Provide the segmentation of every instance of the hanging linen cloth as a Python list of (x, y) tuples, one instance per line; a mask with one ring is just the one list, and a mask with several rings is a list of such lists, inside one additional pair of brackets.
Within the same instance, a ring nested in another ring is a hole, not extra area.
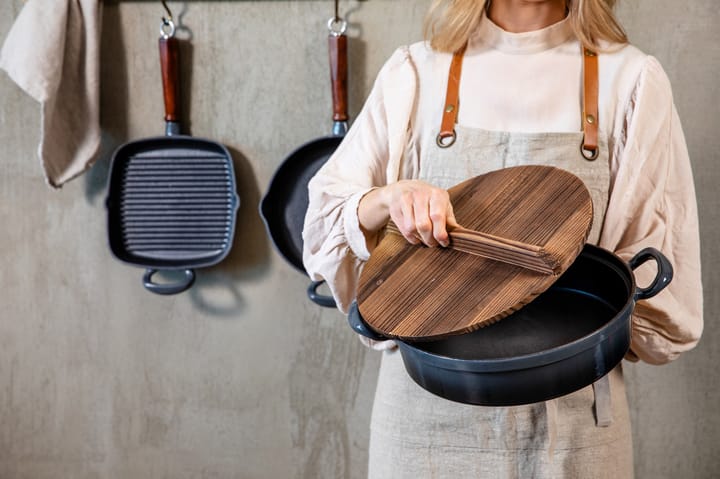
[(100, 34), (102, 3), (98, 0), (28, 0), (10, 30), (0, 52), (0, 66), (14, 82), (41, 105), (40, 142), (38, 152), (47, 183), (55, 189), (86, 171), (96, 159), (100, 145)]

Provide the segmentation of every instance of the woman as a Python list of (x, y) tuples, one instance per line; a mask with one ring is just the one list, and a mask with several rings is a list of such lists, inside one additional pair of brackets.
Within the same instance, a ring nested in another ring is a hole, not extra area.
[[(612, 13), (613, 0), (435, 0), (425, 24), (431, 41), (398, 49), (383, 67), (364, 108), (336, 153), (309, 184), (310, 202), (304, 229), (304, 264), (314, 279), (326, 279), (341, 310), (346, 312), (356, 293), (359, 274), (390, 218), (410, 243), (439, 247), (448, 245), (447, 229), (457, 224), (445, 189), (467, 178), (500, 168), (530, 163), (554, 165), (577, 174), (591, 190), (596, 217), (589, 240), (627, 260), (647, 245), (661, 250), (675, 267), (675, 280), (659, 296), (635, 305), (630, 359), (661, 365), (695, 346), (702, 331), (702, 295), (700, 279), (698, 226), (693, 182), (686, 146), (666, 75), (656, 60), (630, 45)], [(628, 409), (620, 366), (594, 385), (553, 401), (516, 407), (494, 408), (457, 404), (432, 395), (411, 381), (392, 342), (369, 344), (384, 351), (372, 415), (369, 475), (376, 478), (479, 477), (633, 477), (632, 448)], [(635, 273), (640, 285), (648, 284), (654, 272), (640, 268)], [(459, 78), (459, 102), (452, 102), (454, 80)], [(591, 93), (593, 83), (600, 90), (594, 106)]]

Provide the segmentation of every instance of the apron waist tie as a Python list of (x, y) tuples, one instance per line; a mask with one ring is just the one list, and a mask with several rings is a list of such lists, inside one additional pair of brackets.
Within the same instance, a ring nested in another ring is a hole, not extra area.
[(548, 448), (548, 458), (552, 463), (557, 437), (557, 421), (558, 417), (557, 404), (557, 399), (545, 400), (547, 424), (547, 429), (549, 441)]
[(613, 422), (612, 413), (612, 404), (609, 378), (609, 374), (607, 374), (593, 384), (593, 387), (595, 399), (595, 405), (596, 427), (607, 427)]
[[(593, 384), (593, 388), (595, 400), (594, 404), (596, 423), (596, 427), (609, 427), (613, 420), (612, 415), (612, 404), (609, 378), (609, 374), (604, 376)], [(553, 399), (545, 401), (548, 437), (548, 457), (552, 463), (557, 438), (557, 430), (558, 412), (557, 399)]]

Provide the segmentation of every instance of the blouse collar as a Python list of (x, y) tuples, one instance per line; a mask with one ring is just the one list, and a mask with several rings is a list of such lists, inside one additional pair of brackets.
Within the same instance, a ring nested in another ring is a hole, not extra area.
[(510, 54), (530, 54), (552, 49), (564, 43), (574, 36), (573, 30), (568, 17), (554, 24), (539, 30), (520, 33), (507, 32), (490, 20), (487, 16), (483, 16), (476, 31), (472, 36), (471, 43), (480, 44)]

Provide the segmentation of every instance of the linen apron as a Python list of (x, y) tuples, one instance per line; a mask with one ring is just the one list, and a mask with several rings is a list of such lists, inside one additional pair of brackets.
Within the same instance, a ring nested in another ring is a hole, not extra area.
[[(628, 408), (621, 367), (617, 367), (597, 383), (565, 396), (547, 402), (508, 407), (488, 407), (456, 403), (432, 394), (415, 383), (406, 372), (400, 352), (396, 349), (383, 352), (372, 414), (368, 477), (372, 479), (408, 478), (417, 479), (444, 478), (453, 479), (476, 478), (600, 478), (623, 479), (633, 477), (632, 443)], [(454, 125), (458, 138), (450, 148), (440, 148), (431, 137), (422, 146), (419, 164), (399, 173), (402, 178), (417, 178), (446, 189), (468, 178), (506, 167), (534, 164), (555, 166), (571, 172), (582, 179), (591, 193), (594, 210), (593, 224), (588, 242), (597, 243), (608, 201), (609, 185), (609, 161), (606, 141), (600, 140), (597, 160), (588, 162), (581, 154), (579, 146), (583, 140), (583, 132), (557, 133), (523, 133), (490, 131)]]

